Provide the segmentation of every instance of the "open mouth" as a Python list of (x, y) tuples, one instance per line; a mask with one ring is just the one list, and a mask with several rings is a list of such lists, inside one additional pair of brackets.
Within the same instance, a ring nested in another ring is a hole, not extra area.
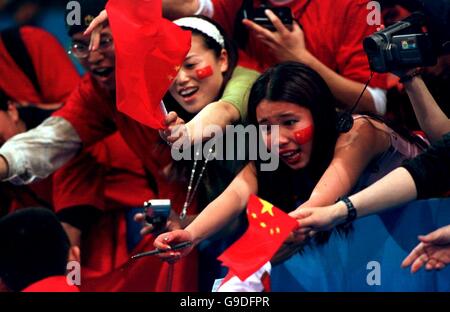
[(104, 77), (104, 78), (108, 77), (113, 73), (114, 69), (113, 67), (109, 67), (107, 68), (99, 68), (92, 71), (93, 74), (100, 77)]
[(189, 99), (198, 92), (199, 88), (197, 87), (187, 87), (189, 88), (185, 88), (179, 91), (178, 94), (185, 100)]
[(302, 151), (300, 148), (296, 150), (284, 151), (286, 152), (280, 152), (280, 157), (284, 159), (287, 163), (292, 164), (297, 162), (301, 160), (302, 156)]

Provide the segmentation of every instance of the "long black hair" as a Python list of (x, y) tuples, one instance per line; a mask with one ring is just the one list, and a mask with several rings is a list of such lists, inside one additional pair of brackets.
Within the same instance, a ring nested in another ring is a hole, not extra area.
[(277, 170), (272, 172), (265, 172), (258, 169), (261, 162), (257, 161), (259, 195), (280, 207), (287, 210), (294, 208), (298, 200), (307, 200), (314, 187), (332, 160), (338, 134), (336, 127), (336, 101), (327, 84), (320, 75), (307, 66), (296, 62), (284, 62), (269, 69), (257, 79), (250, 92), (248, 111), (248, 120), (250, 124), (258, 125), (256, 110), (261, 101), (266, 100), (274, 102), (281, 101), (292, 103), (310, 109), (314, 124), (314, 133), (312, 151), (310, 162), (306, 168), (295, 171), (291, 169), (281, 161)]

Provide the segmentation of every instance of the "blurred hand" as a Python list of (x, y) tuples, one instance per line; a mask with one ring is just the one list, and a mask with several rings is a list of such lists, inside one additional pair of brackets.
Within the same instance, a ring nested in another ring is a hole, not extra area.
[(180, 250), (174, 251), (171, 250), (171, 245), (179, 244), (179, 243), (188, 241), (193, 242), (192, 235), (188, 231), (184, 230), (177, 230), (165, 233), (160, 235), (156, 238), (154, 242), (154, 246), (158, 249), (162, 250), (166, 250), (168, 251), (157, 255), (162, 259), (166, 261), (173, 262), (178, 260), (182, 257), (186, 256), (194, 247), (194, 245), (184, 248)]
[(443, 269), (446, 265), (450, 264), (450, 225), (440, 228), (433, 232), (425, 236), (419, 236), (420, 242), (403, 261), (401, 266), (404, 268), (411, 265), (411, 272), (415, 274), (424, 264), (426, 270)]
[(108, 20), (108, 16), (106, 10), (104, 10), (100, 12), (100, 13), (91, 23), (87, 29), (85, 30), (84, 35), (88, 35), (91, 34), (91, 39), (90, 43), (89, 50), (94, 51), (98, 49), (99, 48), (100, 40), (100, 35), (101, 31), (103, 28), (103, 24)]
[(195, 217), (194, 215), (188, 215), (184, 220), (180, 220), (179, 215), (171, 209), (171, 211), (165, 227), (161, 229), (157, 232), (155, 232), (155, 228), (153, 225), (146, 222), (144, 213), (137, 213), (134, 217), (135, 221), (142, 224), (142, 228), (140, 232), (142, 236), (146, 235), (151, 234), (157, 235), (163, 232), (176, 230), (177, 229), (182, 229), (186, 227), (191, 222), (192, 222)]
[[(185, 139), (189, 140), (190, 138), (189, 132), (184, 120), (179, 117), (176, 112), (170, 112), (165, 119), (165, 123), (166, 127), (164, 130), (160, 130), (160, 136), (170, 145), (177, 144), (182, 144), (185, 140)], [(178, 148), (182, 146), (174, 146), (174, 148)]]
[(296, 61), (308, 64), (312, 56), (306, 48), (305, 42), (304, 33), (298, 23), (294, 22), (290, 31), (273, 12), (269, 10), (266, 10), (266, 15), (273, 24), (276, 30), (273, 32), (247, 19), (243, 19), (243, 24), (252, 32), (254, 33), (257, 39), (258, 39), (269, 48), (271, 52), (279, 62), (288, 61)]

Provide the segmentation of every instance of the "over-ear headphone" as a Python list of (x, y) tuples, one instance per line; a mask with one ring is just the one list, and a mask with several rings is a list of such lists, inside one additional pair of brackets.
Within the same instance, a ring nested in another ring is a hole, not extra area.
[(371, 72), (371, 75), (364, 87), (363, 90), (355, 103), (351, 108), (351, 109), (344, 111), (338, 113), (338, 115), (336, 123), (336, 130), (340, 133), (346, 133), (352, 129), (353, 125), (353, 119), (352, 115), (354, 111), (358, 105), (362, 97), (374, 75), (374, 72)]

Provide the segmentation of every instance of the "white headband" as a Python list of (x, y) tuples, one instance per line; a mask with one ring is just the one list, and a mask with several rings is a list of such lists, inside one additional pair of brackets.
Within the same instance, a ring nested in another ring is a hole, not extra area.
[(195, 17), (184, 17), (186, 18), (181, 18), (174, 21), (175, 24), (181, 27), (184, 27), (194, 29), (206, 35), (214, 40), (223, 48), (225, 48), (225, 42), (223, 37), (217, 27), (213, 24), (203, 19)]

